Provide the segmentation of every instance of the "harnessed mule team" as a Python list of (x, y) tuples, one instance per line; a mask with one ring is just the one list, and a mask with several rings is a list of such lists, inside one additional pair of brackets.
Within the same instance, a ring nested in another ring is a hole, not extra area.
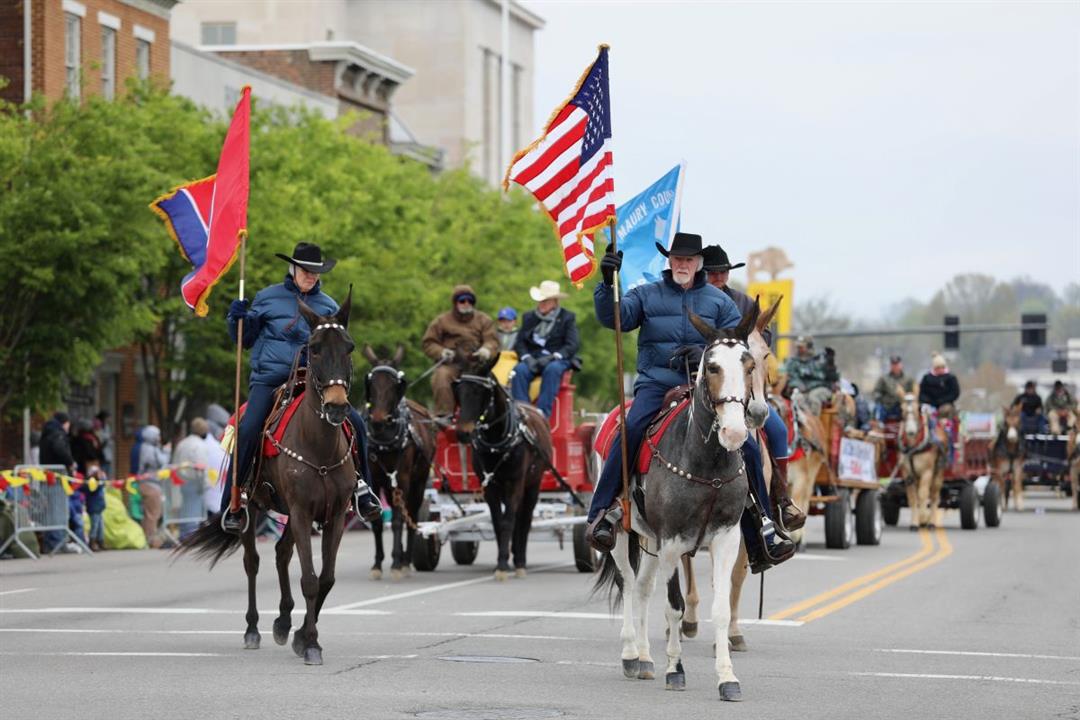
[[(745, 649), (735, 612), (750, 550), (751, 567), (756, 573), (791, 557), (795, 547), (779, 523), (774, 525), (765, 481), (775, 472), (766, 442), (744, 456), (744, 443), (768, 418), (765, 371), (769, 347), (760, 334), (776, 309), (760, 314), (756, 302), (735, 326), (723, 327), (716, 311), (705, 321), (693, 308), (720, 308), (724, 318), (740, 317), (731, 300), (703, 282), (700, 236), (679, 233), (671, 250), (672, 265), (658, 291), (683, 299), (684, 335), (701, 353), (687, 370), (680, 401), (666, 413), (666, 432), (646, 432), (645, 445), (653, 460), (645, 471), (634, 476), (632, 510), (624, 532), (613, 528), (613, 548), (593, 540), (607, 552), (595, 588), (618, 592), (623, 608), (623, 670), (628, 677), (649, 678), (653, 674), (646, 623), (648, 602), (657, 573), (668, 583), (666, 686), (677, 691), (686, 687), (679, 634), (696, 635), (698, 594), (689, 557), (705, 546), (713, 559), (713, 621), (730, 641), (716, 643), (716, 675), (721, 699), (740, 699), (740, 683), (733, 673), (729, 648)], [(295, 548), (299, 557), (306, 616), (293, 638), (293, 650), (309, 664), (322, 664), (318, 627), (319, 613), (335, 579), (335, 562), (351, 498), (358, 497), (356, 510), (376, 523), (376, 556), (372, 576), (382, 575), (381, 521), (370, 509), (370, 494), (363, 476), (392, 502), (392, 572), (396, 577), (407, 568), (416, 524), (434, 453), (434, 419), (426, 408), (407, 399), (401, 348), (387, 360), (365, 347), (364, 355), (373, 366), (366, 378), (366, 418), (357, 421), (349, 405), (354, 345), (348, 330), (352, 291), (340, 309), (319, 290), (318, 274), (306, 278), (305, 265), (327, 271), (334, 261), (323, 261), (318, 246), (303, 260), (298, 245), (286, 283), (261, 291), (251, 311), (243, 301), (229, 309), (231, 319), (256, 325), (255, 336), (238, 331), (253, 351), (252, 391), (248, 397), (248, 413), (253, 413), (261, 341), (286, 337), (295, 352), (287, 381), (268, 404), (270, 423), (258, 426), (258, 445), (267, 444), (270, 457), (260, 457), (247, 484), (243, 472), (234, 483), (260, 512), (275, 511), (289, 517), (275, 552), (282, 596), (272, 635), (279, 644), (287, 642), (294, 604), (287, 572)], [(452, 360), (461, 366), (453, 385), (459, 442), (472, 444), (474, 469), (481, 482), (498, 540), (497, 579), (514, 574), (525, 576), (528, 532), (544, 471), (553, 467), (550, 424), (536, 407), (516, 402), (490, 372), (498, 358), (456, 353)], [(184, 540), (176, 551), (216, 562), (243, 546), (248, 593), (244, 648), (257, 649), (260, 643), (254, 585), (259, 566), (253, 521), (232, 532), (224, 520), (239, 510), (233, 501)], [(322, 569), (315, 575), (311, 543), (313, 523), (322, 527)], [(611, 257), (605, 256), (605, 285), (597, 288), (597, 315), (610, 286)], [(271, 307), (292, 292), (296, 318)], [(680, 563), (687, 569), (689, 593), (684, 603), (677, 570)], [(334, 314), (315, 313), (307, 303), (320, 299)], [(611, 516), (594, 513), (590, 533)], [(644, 308), (636, 324), (645, 327), (650, 321)], [(241, 420), (240, 444), (250, 443)], [(297, 333), (297, 316), (309, 331)]]

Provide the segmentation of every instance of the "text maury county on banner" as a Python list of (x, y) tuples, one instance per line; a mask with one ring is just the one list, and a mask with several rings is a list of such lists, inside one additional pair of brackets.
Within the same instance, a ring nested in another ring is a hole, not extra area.
[(511, 181), (524, 187), (539, 201), (552, 221), (562, 245), (566, 271), (571, 281), (579, 286), (595, 271), (594, 248), (592, 234), (613, 220), (615, 216), (608, 59), (608, 47), (601, 44), (596, 60), (585, 70), (569, 98), (554, 111), (546, 125), (543, 136), (515, 155), (504, 180), (505, 189)]
[(163, 219), (170, 234), (177, 243), (181, 253), (192, 265), (193, 269), (181, 282), (181, 293), (185, 302), (201, 318), (208, 314), (207, 299), (213, 287), (229, 269), (238, 256), (242, 234), (246, 232), (249, 189), (249, 132), (251, 103), (249, 86), (245, 86), (233, 115), (222, 149), (215, 175), (182, 185), (152, 202), (150, 208)]

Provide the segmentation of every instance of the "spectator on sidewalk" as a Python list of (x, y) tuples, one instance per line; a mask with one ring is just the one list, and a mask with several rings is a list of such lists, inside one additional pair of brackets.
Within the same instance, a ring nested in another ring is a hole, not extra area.
[(115, 444), (112, 429), (109, 424), (110, 412), (101, 409), (95, 417), (94, 422), (94, 430), (99, 440), (103, 458), (102, 469), (108, 478), (113, 476), (115, 452)]
[[(69, 435), (71, 424), (69, 416), (63, 412), (56, 412), (45, 424), (42, 431), (40, 451), (40, 461), (43, 466), (51, 465), (63, 467), (62, 473), (73, 474), (76, 468), (76, 463), (72, 455)], [(43, 533), (42, 548), (44, 553), (51, 553), (56, 551), (75, 551), (73, 544), (71, 550), (65, 540), (67, 536), (64, 530), (51, 530)]]
[(166, 546), (158, 527), (162, 516), (163, 494), (161, 482), (156, 472), (167, 467), (169, 460), (168, 448), (162, 448), (160, 428), (148, 424), (142, 431), (142, 440), (138, 465), (139, 485), (143, 514), (142, 525), (149, 547), (157, 549)]
[[(173, 465), (177, 466), (176, 471), (184, 483), (181, 487), (181, 499), (179, 517), (187, 519), (204, 517), (203, 506), (203, 497), (207, 482), (208, 454), (206, 440), (209, 433), (209, 425), (206, 419), (197, 416), (191, 421), (189, 434), (178, 443), (173, 453)], [(180, 524), (181, 537), (195, 530), (200, 523), (190, 520)]]
[[(104, 549), (104, 527), (102, 517), (105, 507), (105, 490), (103, 481), (106, 476), (102, 468), (105, 461), (104, 454), (100, 439), (94, 431), (94, 424), (87, 420), (78, 420), (77, 431), (72, 441), (72, 454), (76, 462), (78, 472), (82, 474), (84, 481), (79, 491), (71, 496), (80, 495), (90, 520), (89, 545), (91, 550), (96, 551)], [(81, 522), (81, 509), (72, 506), (72, 512), (78, 515)], [(95, 488), (91, 490), (91, 479), (95, 480)]]

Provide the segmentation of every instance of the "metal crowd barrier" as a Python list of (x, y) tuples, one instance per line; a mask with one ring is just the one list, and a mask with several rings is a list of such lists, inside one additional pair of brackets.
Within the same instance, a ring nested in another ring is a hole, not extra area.
[[(14, 532), (0, 547), (0, 557), (12, 543), (18, 545), (30, 558), (39, 559), (20, 539), (20, 533), (27, 531), (37, 532), (62, 531), (66, 534), (65, 540), (49, 551), (50, 556), (62, 547), (69, 538), (78, 545), (86, 555), (93, 554), (82, 538), (69, 528), (69, 505), (63, 482), (58, 479), (51, 483), (34, 479), (24, 485), (7, 489), (7, 494), (14, 507)], [(67, 474), (67, 468), (59, 465), (16, 465), (13, 472), (17, 475), (26, 470), (37, 470), (62, 474)]]

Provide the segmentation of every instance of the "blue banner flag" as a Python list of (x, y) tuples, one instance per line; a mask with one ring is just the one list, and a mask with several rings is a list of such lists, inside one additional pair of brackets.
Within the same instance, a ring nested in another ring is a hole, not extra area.
[(645, 190), (618, 208), (616, 212), (617, 248), (623, 252), (623, 260), (620, 273), (621, 285), (624, 292), (639, 285), (659, 280), (666, 264), (666, 258), (657, 251), (656, 242), (668, 248), (678, 225), (682, 183), (685, 172), (684, 164), (679, 164)]

